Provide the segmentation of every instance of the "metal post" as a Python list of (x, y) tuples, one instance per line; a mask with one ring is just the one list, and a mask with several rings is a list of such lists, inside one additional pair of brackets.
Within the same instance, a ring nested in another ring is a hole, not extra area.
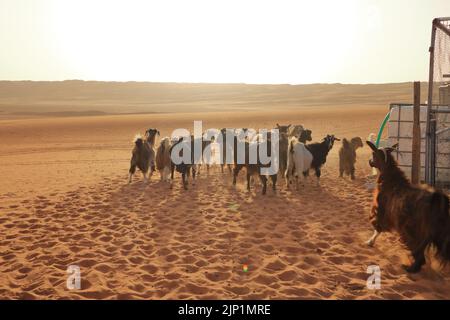
[(420, 157), (421, 151), (421, 143), (420, 120), (420, 82), (414, 82), (414, 106), (413, 129), (412, 152), (412, 161), (411, 182), (414, 184), (418, 184), (420, 181), (421, 161)]
[(436, 170), (436, 125), (437, 125), (434, 113), (430, 123), (431, 132), (430, 151), (430, 180), (429, 184), (432, 186), (435, 186)]
[(434, 48), (436, 36), (436, 28), (435, 24), (436, 18), (433, 22), (431, 40), (431, 44), (429, 49), (430, 55), (429, 70), (428, 93), (427, 119), (426, 126), (426, 145), (425, 152), (426, 150), (425, 157), (425, 182), (430, 184), (430, 169), (431, 161), (430, 156), (431, 128), (430, 124), (431, 118), (431, 113), (433, 92), (434, 72)]

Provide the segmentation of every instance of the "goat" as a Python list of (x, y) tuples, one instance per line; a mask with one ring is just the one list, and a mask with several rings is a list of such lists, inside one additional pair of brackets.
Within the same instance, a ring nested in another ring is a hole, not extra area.
[(288, 130), (288, 135), (290, 138), (293, 137), (299, 138), (301, 134), (304, 130), (304, 129), (303, 125), (293, 125), (295, 126), (290, 126), (290, 128)]
[(403, 266), (407, 272), (414, 273), (418, 272), (425, 263), (425, 251), (428, 246), (435, 245), (437, 256), (443, 264), (447, 264), (450, 259), (450, 230), (449, 197), (443, 192), (427, 186), (420, 186), (412, 185), (398, 166), (391, 153), (396, 146), (378, 149), (372, 142), (367, 141), (368, 146), (373, 150), (372, 158), (369, 162), (370, 166), (378, 169), (377, 187), (374, 193), (374, 200), (370, 214), (370, 221), (374, 229), (374, 234), (366, 243), (372, 247), (381, 232), (390, 232), (395, 231), (399, 233), (401, 239), (412, 253), (413, 261), (409, 266)]
[[(208, 141), (201, 138), (195, 139), (192, 135), (189, 137), (182, 137), (177, 140), (170, 148), (171, 165), (171, 180), (173, 180), (175, 170), (182, 174), (182, 181), (184, 189), (187, 190), (188, 180), (192, 171), (192, 176), (195, 181), (196, 175), (199, 171), (200, 163), (202, 162), (204, 150), (211, 144), (214, 139)], [(172, 161), (172, 152), (175, 146), (179, 145), (180, 143), (184, 143), (182, 147), (177, 156), (182, 159), (183, 157), (183, 152), (187, 151), (189, 155), (189, 161), (176, 164)], [(195, 144), (200, 142), (200, 151), (197, 155), (195, 152)], [(209, 168), (209, 164), (207, 164), (208, 170)]]
[[(267, 187), (267, 176), (261, 174), (261, 169), (266, 167), (270, 167), (271, 164), (262, 164), (259, 154), (259, 148), (265, 145), (267, 148), (266, 153), (269, 157), (271, 154), (271, 138), (269, 137), (266, 142), (256, 141), (243, 141), (244, 145), (245, 155), (245, 159), (244, 163), (239, 163), (238, 158), (238, 153), (237, 146), (238, 142), (236, 136), (234, 136), (234, 157), (233, 180), (233, 185), (236, 185), (236, 180), (239, 173), (241, 169), (245, 167), (247, 172), (247, 190), (250, 191), (250, 181), (252, 176), (258, 175), (260, 179), (263, 186), (262, 194), (265, 195)], [(256, 149), (257, 159), (255, 164), (251, 164), (249, 159), (250, 151)], [(274, 192), (276, 191), (277, 173), (270, 175), (272, 183), (272, 187)]]
[[(280, 157), (280, 171), (281, 175), (285, 178), (287, 188), (289, 186), (290, 180), (289, 176), (287, 176), (287, 170), (290, 165), (289, 173), (292, 175), (294, 171), (295, 167), (294, 162), (292, 158), (290, 164), (288, 164), (289, 158), (292, 154), (288, 149), (289, 141), (295, 138), (297, 139), (292, 141), (293, 143), (300, 142), (304, 144), (308, 141), (312, 141), (312, 130), (305, 129), (301, 125), (302, 129), (298, 137), (294, 137), (289, 138), (288, 134), (280, 134), (280, 141), (279, 145)], [(298, 176), (297, 178), (297, 184), (298, 182)], [(298, 127), (300, 126), (295, 126)], [(309, 164), (308, 167), (309, 169)], [(299, 169), (302, 170), (304, 169)], [(302, 173), (303, 175), (303, 170)]]
[(280, 134), (282, 133), (289, 134), (289, 131), (292, 125), (291, 124), (287, 125), (284, 125), (280, 126), (277, 122), (276, 127), (276, 129), (278, 129)]
[[(194, 139), (194, 136), (191, 136), (192, 164), (193, 162), (193, 177), (194, 179), (196, 174), (199, 175), (201, 166), (205, 161), (204, 157), (204, 153), (208, 148), (209, 154), (206, 160), (206, 164), (207, 172), (209, 172), (212, 153), (211, 147), (207, 148), (215, 141), (215, 137), (213, 135), (208, 141), (204, 138), (208, 135), (204, 132), (201, 138)], [(196, 142), (200, 144), (200, 152), (197, 154), (194, 153), (194, 146)]]
[[(187, 191), (188, 179), (193, 165), (191, 144), (186, 142), (188, 137), (180, 137), (178, 140), (174, 142), (170, 148), (171, 166), (171, 179), (173, 182), (174, 176), (174, 172), (175, 170), (182, 175), (182, 180), (183, 188)], [(183, 161), (177, 164), (173, 162), (173, 149), (182, 143), (184, 143), (181, 150), (179, 150), (177, 155), (181, 159), (183, 159), (184, 151), (187, 151), (190, 155), (190, 159), (187, 163)], [(195, 166), (192, 172), (195, 180)]]
[(297, 138), (293, 137), (289, 141), (287, 156), (287, 168), (285, 172), (286, 185), (289, 187), (289, 184), (293, 181), (291, 180), (295, 175), (296, 181), (296, 188), (298, 191), (298, 178), (302, 176), (306, 176), (306, 172), (310, 169), (313, 159), (313, 155), (311, 153), (306, 147), (304, 143), (300, 142)]
[(285, 171), (286, 173), (288, 158), (288, 150), (289, 138), (287, 133), (280, 133), (279, 136), (279, 171), (282, 176), (284, 176)]
[[(335, 141), (341, 141), (333, 135), (327, 135), (321, 143), (317, 143), (309, 144), (305, 145), (307, 150), (311, 153), (313, 158), (311, 164), (310, 168), (315, 170), (315, 172), (317, 179), (318, 184), (320, 179), (321, 173), (321, 167), (325, 164), (327, 156), (329, 152), (333, 146)], [(307, 176), (309, 169), (305, 172)]]
[[(159, 135), (159, 131), (156, 129), (148, 129), (146, 132), (146, 139), (139, 135), (137, 135), (134, 141), (135, 145), (132, 152), (132, 157), (130, 163), (129, 176), (128, 183), (131, 183), (132, 177), (136, 171), (136, 167), (139, 168), (143, 175), (144, 181), (148, 181), (151, 177), (155, 169), (154, 160), (155, 162), (155, 152), (154, 147), (155, 143), (156, 135)], [(147, 180), (147, 173), (150, 169), (149, 177)]]
[(159, 147), (157, 148), (156, 155), (156, 168), (160, 173), (161, 181), (168, 181), (170, 178), (171, 169), (172, 165), (171, 157), (170, 156), (171, 142), (169, 137), (166, 137), (161, 140)]
[(220, 165), (221, 165), (221, 171), (223, 174), (224, 170), (224, 166), (227, 165), (229, 173), (231, 174), (232, 172), (232, 167), (230, 161), (227, 161), (227, 154), (230, 159), (231, 160), (233, 156), (233, 149), (231, 145), (229, 144), (234, 140), (228, 141), (227, 139), (227, 135), (228, 133), (228, 138), (234, 139), (234, 130), (232, 129), (222, 128), (220, 131), (221, 138), (219, 142), (220, 148), (220, 158), (222, 161)]
[(342, 179), (344, 173), (351, 176), (351, 179), (354, 180), (355, 176), (356, 150), (363, 147), (363, 143), (361, 137), (355, 137), (348, 141), (345, 137), (342, 141), (342, 145), (339, 151), (339, 175)]
[(303, 129), (298, 137), (298, 141), (304, 143), (305, 145), (308, 141), (312, 141), (312, 131), (307, 129)]

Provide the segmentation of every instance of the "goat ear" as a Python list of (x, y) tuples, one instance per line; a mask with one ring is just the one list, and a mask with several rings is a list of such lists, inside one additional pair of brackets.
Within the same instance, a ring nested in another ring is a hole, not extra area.
[(158, 129), (157, 133), (159, 137), (160, 135), (160, 131)]
[(337, 141), (341, 141), (341, 139), (335, 137), (334, 140)]
[(399, 143), (393, 145), (393, 146), (385, 148), (386, 152), (391, 153), (396, 150), (398, 150), (398, 144)]
[(374, 152), (378, 150), (378, 148), (370, 141), (366, 141), (367, 144)]

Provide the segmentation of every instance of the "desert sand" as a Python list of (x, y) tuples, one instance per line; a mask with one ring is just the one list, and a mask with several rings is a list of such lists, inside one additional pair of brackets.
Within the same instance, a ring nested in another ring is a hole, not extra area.
[[(258, 181), (249, 193), (245, 188), (245, 174), (241, 173), (236, 188), (231, 185), (232, 177), (213, 166), (208, 174), (203, 167), (197, 181), (184, 191), (177, 175), (172, 189), (156, 175), (146, 184), (138, 172), (131, 184), (126, 183), (134, 135), (150, 127), (158, 128), (163, 138), (176, 128), (192, 129), (193, 120), (202, 120), (204, 128), (238, 127), (271, 128), (277, 124), (302, 124), (313, 131), (313, 141), (318, 141), (328, 133), (347, 138), (358, 136), (364, 138), (376, 131), (389, 106), (383, 100), (370, 105), (371, 97), (359, 91), (362, 103), (314, 96), (314, 103), (300, 103), (296, 97), (258, 96), (257, 101), (265, 101), (265, 105), (251, 104), (247, 101), (230, 103), (233, 107), (223, 111), (201, 112), (190, 106), (201, 100), (198, 96), (181, 108), (183, 97), (156, 111), (147, 105), (146, 109), (121, 108), (135, 114), (109, 114), (96, 103), (92, 109), (106, 113), (75, 116), (69, 112), (88, 109), (64, 109), (65, 115), (48, 114), (48, 108), (30, 107), (36, 113), (13, 114), (14, 100), (0, 98), (3, 113), (0, 130), (0, 299), (335, 299), (450, 299), (450, 273), (429, 262), (419, 274), (407, 275), (400, 265), (409, 262), (408, 253), (395, 234), (382, 234), (373, 249), (363, 244), (372, 234), (368, 219), (372, 196), (370, 185), (374, 181), (368, 163), (370, 152), (368, 146), (358, 150), (356, 181), (338, 178), (338, 151), (340, 143), (336, 143), (324, 167), (320, 187), (312, 179), (299, 191), (287, 190), (280, 180), (276, 194), (269, 188), (266, 196), (262, 196)], [(68, 265), (78, 265), (81, 269), (81, 290), (69, 290), (66, 286)], [(381, 270), (381, 290), (371, 290), (366, 287), (368, 265), (378, 265)], [(206, 105), (228, 105), (228, 100), (208, 97), (202, 102)], [(387, 99), (404, 99), (409, 91), (390, 97), (387, 89), (381, 96)], [(56, 110), (59, 100), (47, 102)], [(263, 89), (278, 93), (276, 86)], [(242, 270), (245, 263), (249, 271)]]

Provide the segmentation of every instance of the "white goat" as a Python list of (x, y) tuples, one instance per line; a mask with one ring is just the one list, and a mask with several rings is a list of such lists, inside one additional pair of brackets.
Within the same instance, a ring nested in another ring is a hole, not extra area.
[(304, 143), (299, 142), (297, 138), (294, 137), (289, 140), (287, 159), (287, 167), (285, 175), (286, 182), (288, 189), (293, 177), (295, 177), (296, 181), (296, 189), (298, 189), (299, 177), (304, 180), (304, 173), (310, 170), (313, 157), (309, 150), (305, 147)]

